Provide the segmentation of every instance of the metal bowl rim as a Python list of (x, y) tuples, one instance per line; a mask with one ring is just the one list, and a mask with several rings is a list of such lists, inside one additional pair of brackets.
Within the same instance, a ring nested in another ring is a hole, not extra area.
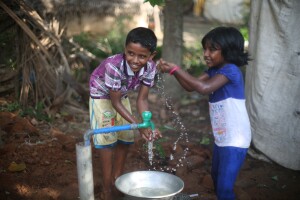
[[(145, 170), (141, 171), (135, 171), (126, 173), (120, 176), (116, 179), (115, 184), (116, 188), (124, 194), (128, 196), (134, 197), (137, 198), (153, 199), (154, 198), (164, 198), (174, 196), (182, 191), (184, 187), (184, 183), (182, 179), (177, 176), (174, 175), (166, 172), (156, 171), (148, 171)], [(159, 195), (151, 197), (147, 196), (134, 196), (129, 194), (120, 188), (119, 189), (118, 183), (120, 179), (126, 175), (132, 174), (136, 174), (134, 173), (150, 173), (165, 174), (169, 176), (171, 176), (177, 179), (182, 186), (181, 187), (178, 191), (171, 193), (167, 195)]]

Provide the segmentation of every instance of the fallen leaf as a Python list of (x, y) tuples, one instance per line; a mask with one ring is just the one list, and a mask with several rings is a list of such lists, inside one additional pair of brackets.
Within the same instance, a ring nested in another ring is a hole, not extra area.
[(12, 172), (18, 172), (22, 171), (26, 169), (26, 167), (25, 163), (22, 163), (24, 162), (18, 164), (15, 162), (11, 162), (8, 168), (9, 171)]

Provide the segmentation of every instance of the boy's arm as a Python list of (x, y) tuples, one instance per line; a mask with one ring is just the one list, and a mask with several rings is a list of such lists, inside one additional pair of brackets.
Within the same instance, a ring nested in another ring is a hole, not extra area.
[[(110, 92), (111, 102), (116, 111), (125, 119), (130, 123), (138, 123), (138, 121), (124, 106), (121, 102), (121, 96), (122, 96), (120, 91), (114, 91), (110, 90)], [(139, 112), (142, 112), (148, 110), (148, 102), (147, 100), (148, 94), (147, 90), (143, 90), (146, 88), (142, 89), (141, 88), (139, 95), (140, 96), (140, 100), (138, 104), (138, 108)], [(144, 139), (147, 140), (151, 140), (151, 133), (152, 133), (151, 129), (139, 129), (139, 131)], [(157, 137), (161, 137), (160, 133), (158, 133), (154, 135), (157, 139)], [(145, 101), (145, 95), (147, 96)], [(147, 88), (146, 86), (142, 86), (142, 87), (146, 87)], [(141, 90), (143, 91), (142, 93)]]
[[(138, 95), (137, 100), (137, 105), (138, 111), (141, 116), (144, 111), (149, 111), (148, 102), (149, 87), (145, 86), (146, 85), (141, 85)], [(143, 138), (147, 140), (154, 140), (159, 138), (162, 137), (162, 136), (159, 130), (157, 129), (153, 130), (152, 131), (150, 127), (149, 128), (141, 129), (139, 129), (139, 131)], [(153, 132), (154, 134), (154, 135), (152, 134)], [(153, 136), (154, 138), (151, 137)]]
[(142, 112), (146, 111), (150, 111), (148, 109), (148, 101), (149, 87), (145, 86), (146, 85), (141, 85), (138, 95), (137, 100), (137, 106), (139, 114), (142, 115)]
[(110, 96), (112, 105), (119, 114), (126, 120), (130, 123), (138, 123), (138, 120), (127, 110), (123, 104), (122, 105), (121, 98), (122, 96), (121, 91), (116, 91), (110, 90)]

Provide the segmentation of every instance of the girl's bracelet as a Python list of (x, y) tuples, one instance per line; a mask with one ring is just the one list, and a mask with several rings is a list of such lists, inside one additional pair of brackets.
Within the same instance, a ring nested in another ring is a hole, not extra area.
[(181, 68), (178, 66), (176, 66), (172, 68), (169, 73), (171, 75), (173, 75), (175, 71), (179, 70)]

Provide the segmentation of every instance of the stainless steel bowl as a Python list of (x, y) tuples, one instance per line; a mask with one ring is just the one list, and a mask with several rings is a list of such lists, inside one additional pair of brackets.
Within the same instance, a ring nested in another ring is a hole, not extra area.
[(184, 186), (184, 182), (178, 177), (174, 175), (165, 172), (153, 171), (135, 171), (122, 175), (118, 177), (115, 183), (116, 188), (124, 194), (126, 195), (124, 199), (137, 200), (172, 200), (174, 196), (183, 190)]

